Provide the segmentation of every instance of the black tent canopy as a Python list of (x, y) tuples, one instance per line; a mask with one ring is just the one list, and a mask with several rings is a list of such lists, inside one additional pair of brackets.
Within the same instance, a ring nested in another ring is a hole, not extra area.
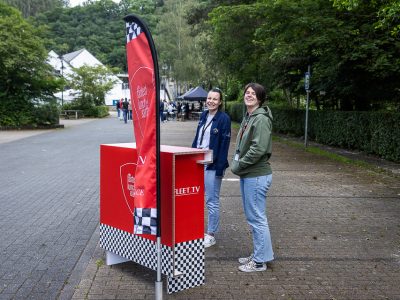
[(190, 90), (182, 95), (177, 98), (181, 100), (196, 101), (205, 101), (207, 98), (208, 93), (200, 86), (198, 86)]

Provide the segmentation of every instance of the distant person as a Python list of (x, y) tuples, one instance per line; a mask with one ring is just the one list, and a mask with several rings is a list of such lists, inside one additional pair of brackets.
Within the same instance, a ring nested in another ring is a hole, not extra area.
[(220, 190), (225, 170), (229, 166), (227, 158), (231, 135), (231, 122), (230, 118), (226, 113), (221, 111), (222, 105), (222, 92), (218, 89), (211, 89), (208, 94), (206, 104), (208, 111), (204, 111), (201, 115), (194, 140), (191, 147), (197, 148), (213, 150), (213, 163), (205, 166), (204, 177), (206, 204), (208, 213), (207, 232), (204, 238), (204, 247), (210, 247), (216, 243), (215, 235), (219, 229), (220, 217)]
[(163, 122), (164, 122), (164, 101), (160, 101), (159, 108), (160, 121)]
[(271, 137), (272, 125), (272, 115), (270, 109), (262, 106), (266, 99), (266, 93), (265, 89), (262, 85), (255, 83), (248, 83), (244, 89), (244, 101), (247, 111), (239, 129), (236, 141), (236, 148), (232, 162), (231, 171), (240, 177), (240, 187), (244, 212), (248, 223), (252, 229), (253, 243), (253, 252), (247, 257), (239, 258), (239, 270), (245, 272), (266, 271), (266, 262), (274, 260), (274, 256), (269, 227), (266, 214), (267, 194), (272, 182), (272, 170), (269, 162), (272, 152), (272, 141)]
[(184, 119), (188, 119), (189, 117), (189, 104), (186, 102), (184, 105)]
[(168, 117), (173, 120), (175, 119), (175, 112), (176, 110), (174, 105), (171, 101), (168, 105), (167, 112), (168, 110)]
[(119, 101), (120, 105), (120, 114), (119, 119), (120, 121), (123, 120), (123, 104), (124, 100), (122, 97)]
[(164, 108), (163, 113), (163, 118), (164, 122), (167, 122), (168, 120), (167, 115), (168, 117), (168, 102), (167, 104), (166, 100), (163, 100), (164, 103), (163, 108), (164, 106), (163, 110)]
[(128, 120), (132, 120), (132, 107), (130, 99), (128, 101)]
[(126, 124), (127, 122), (129, 110), (129, 104), (127, 100), (127, 98), (125, 98), (124, 102), (122, 104), (123, 111), (123, 115), (124, 123)]
[(181, 108), (182, 106), (180, 102), (178, 102), (177, 107), (177, 116), (178, 118), (182, 118), (181, 111), (183, 110)]
[(116, 105), (117, 115), (118, 120), (120, 117), (120, 101), (118, 101), (120, 100), (116, 101)]

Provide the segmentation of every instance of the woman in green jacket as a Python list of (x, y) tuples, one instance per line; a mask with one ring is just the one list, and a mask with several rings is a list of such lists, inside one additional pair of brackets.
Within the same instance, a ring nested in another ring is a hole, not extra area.
[(269, 161), (272, 152), (271, 147), (272, 115), (268, 107), (261, 107), (266, 99), (266, 93), (265, 89), (262, 85), (255, 83), (248, 83), (244, 90), (244, 102), (246, 106), (247, 112), (239, 130), (236, 142), (236, 149), (232, 163), (232, 172), (240, 177), (240, 185), (244, 212), (248, 223), (252, 229), (253, 241), (253, 253), (247, 257), (239, 258), (239, 270), (245, 272), (264, 271), (267, 269), (266, 262), (274, 260), (274, 257), (270, 233), (266, 213), (266, 202), (267, 194), (272, 182), (272, 172)]

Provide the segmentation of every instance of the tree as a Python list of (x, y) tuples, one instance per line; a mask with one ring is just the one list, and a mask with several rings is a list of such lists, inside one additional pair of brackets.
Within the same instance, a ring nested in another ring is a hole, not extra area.
[(173, 77), (180, 82), (199, 84), (204, 78), (205, 70), (199, 46), (195, 37), (191, 35), (190, 29), (186, 17), (191, 8), (195, 5), (195, 1), (171, 0), (165, 2), (162, 15), (156, 28), (156, 33), (154, 37), (155, 42), (159, 56), (160, 65), (166, 65), (171, 67)]
[(115, 82), (111, 78), (112, 73), (106, 68), (102, 66), (98, 66), (92, 67), (85, 65), (81, 67), (73, 69), (75, 73), (71, 75), (70, 82), (71, 88), (79, 91), (77, 99), (75, 101), (79, 104), (82, 109), (87, 109), (93, 106), (100, 106), (105, 104), (105, 96), (107, 92), (111, 90)]
[(156, 8), (153, 0), (121, 0), (119, 4), (109, 0), (100, 0), (95, 2), (89, 2), (82, 6), (78, 6), (71, 8), (57, 8), (38, 15), (34, 19), (33, 23), (38, 26), (46, 26), (48, 29), (43, 35), (48, 50), (53, 50), (59, 53), (66, 53), (75, 51), (85, 48), (105, 64), (117, 68), (122, 72), (127, 70), (125, 50), (126, 37), (125, 36), (125, 25), (122, 18), (126, 15), (132, 13), (140, 14), (149, 26), (154, 30), (157, 22), (157, 17), (154, 12)]
[(51, 102), (55, 99), (53, 95), (62, 83), (53, 76), (53, 71), (50, 66), (46, 63), (47, 53), (39, 36), (39, 31), (23, 19), (19, 11), (5, 4), (0, 2), (0, 109), (1, 123), (4, 125), (24, 125), (32, 122), (32, 109), (37, 105), (41, 103)]
[[(212, 47), (213, 51), (223, 68), (227, 69), (236, 78), (241, 81), (257, 80), (273, 89), (282, 89), (290, 100), (304, 96), (303, 75), (310, 63), (312, 67), (312, 98), (318, 108), (334, 108), (346, 110), (366, 110), (385, 106), (389, 103), (400, 103), (400, 97), (397, 83), (400, 79), (399, 49), (400, 43), (389, 31), (380, 29), (375, 26), (378, 16), (376, 7), (369, 5), (362, 5), (351, 11), (339, 11), (333, 7), (331, 2), (324, 0), (305, 0), (301, 1), (287, 0), (268, 1), (264, 0), (255, 3), (216, 7), (210, 14), (210, 19), (214, 32)], [(324, 92), (324, 97), (319, 93)]]
[(65, 6), (67, 5), (69, 1), (61, 0), (4, 0), (4, 2), (19, 9), (24, 17), (28, 17), (37, 15), (39, 13), (52, 10), (55, 8)]
[(395, 36), (400, 33), (400, 3), (398, 0), (376, 1), (347, 0), (333, 0), (334, 6), (341, 10), (356, 11), (364, 7), (369, 7), (373, 8), (376, 14), (377, 20), (375, 24), (375, 28), (380, 29), (384, 28), (390, 30), (392, 35)]

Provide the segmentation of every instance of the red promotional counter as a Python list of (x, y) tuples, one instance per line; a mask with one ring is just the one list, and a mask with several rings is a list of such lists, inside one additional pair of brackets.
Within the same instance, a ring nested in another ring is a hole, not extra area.
[[(161, 188), (161, 233), (162, 255), (162, 273), (167, 276), (167, 292), (171, 293), (204, 284), (204, 164), (212, 162), (212, 151), (206, 150), (162, 145), (160, 150)], [(108, 265), (130, 260), (152, 269), (157, 270), (156, 238), (154, 235), (140, 234), (133, 234), (133, 197), (138, 191), (133, 188), (135, 169), (138, 160), (135, 142), (124, 144), (105, 144), (100, 146), (100, 246), (106, 250), (106, 259)]]

